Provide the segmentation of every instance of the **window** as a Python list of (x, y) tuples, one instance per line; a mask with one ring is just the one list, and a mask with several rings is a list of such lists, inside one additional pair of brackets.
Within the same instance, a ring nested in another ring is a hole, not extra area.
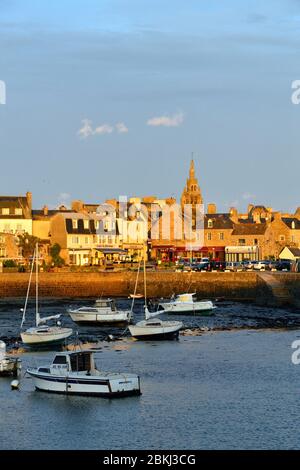
[(219, 233), (219, 238), (220, 240), (224, 240), (224, 233), (222, 232)]
[(207, 240), (211, 240), (212, 239), (212, 235), (210, 231), (208, 234), (207, 232)]
[(239, 239), (238, 244), (244, 246), (242, 245), (246, 245), (246, 240), (244, 239)]
[(89, 229), (89, 220), (84, 220), (84, 229)]
[(17, 228), (16, 226), (17, 231), (22, 231), (22, 227), (23, 229), (22, 224), (17, 224)]
[(208, 222), (208, 228), (213, 228), (213, 220), (209, 219)]
[(75, 236), (73, 236), (72, 239), (72, 243), (75, 244), (79, 244), (79, 237)]
[(22, 215), (23, 213), (22, 212), (22, 208), (15, 208), (15, 215)]
[(110, 236), (108, 236), (108, 244), (111, 244), (112, 242), (112, 237)]
[(295, 229), (295, 221), (292, 221), (291, 228), (294, 229)]
[(6, 257), (6, 249), (4, 248), (0, 248), (0, 257)]
[(98, 230), (99, 228), (99, 220), (95, 220), (95, 229)]
[(85, 237), (85, 244), (89, 244), (89, 237)]
[(285, 236), (284, 235), (280, 235), (279, 240), (282, 242), (286, 241), (285, 240)]
[(254, 245), (258, 245), (258, 239), (254, 239)]
[(9, 208), (2, 208), (2, 215), (9, 215), (10, 213)]
[(77, 229), (78, 227), (78, 220), (76, 219), (72, 219), (72, 227), (73, 229)]
[(4, 230), (5, 232), (9, 232), (10, 230), (10, 224), (5, 224), (4, 226)]

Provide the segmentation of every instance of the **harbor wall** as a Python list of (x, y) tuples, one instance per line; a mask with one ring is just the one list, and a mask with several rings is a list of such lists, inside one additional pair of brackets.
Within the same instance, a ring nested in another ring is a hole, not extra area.
[[(251, 299), (255, 296), (255, 292), (257, 285), (257, 277), (255, 273), (194, 273), (156, 272), (147, 272), (147, 297), (169, 297), (172, 293), (191, 292), (197, 291), (201, 297), (221, 297)], [(106, 273), (39, 273), (39, 296), (44, 297), (73, 298), (71, 297), (81, 298), (107, 296), (126, 297), (135, 290), (136, 273), (132, 272)], [(11, 297), (25, 297), (30, 275), (22, 273), (2, 273), (0, 277), (0, 298)], [(143, 293), (143, 274), (141, 272), (137, 290), (138, 293)], [(30, 295), (34, 296), (35, 288), (33, 280), (30, 291)]]
[[(229, 300), (252, 301), (262, 304), (271, 305), (274, 294), (265, 282), (260, 278), (259, 273), (251, 272), (239, 272), (235, 273), (227, 272), (205, 273), (162, 272), (147, 272), (147, 297), (170, 297), (173, 293), (196, 292), (203, 298), (224, 298)], [(67, 298), (84, 298), (106, 296), (126, 297), (133, 293), (136, 280), (136, 272), (119, 272), (97, 273), (79, 272), (73, 273), (63, 272), (39, 274), (39, 296), (44, 297)], [(29, 279), (29, 273), (0, 273), (0, 299), (6, 298), (25, 297)], [(294, 273), (276, 273), (276, 276), (295, 301), (300, 298), (300, 274)], [(139, 279), (137, 293), (143, 293), (143, 272)], [(35, 296), (35, 287), (33, 279), (30, 291), (31, 296)]]

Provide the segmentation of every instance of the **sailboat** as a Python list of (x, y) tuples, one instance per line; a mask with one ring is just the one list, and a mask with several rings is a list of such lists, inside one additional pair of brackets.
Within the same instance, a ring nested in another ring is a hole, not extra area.
[[(171, 339), (175, 339), (179, 337), (179, 332), (183, 325), (182, 321), (163, 321), (157, 318), (152, 318), (161, 313), (161, 311), (151, 312), (148, 310), (147, 303), (146, 280), (146, 276), (145, 261), (144, 259), (144, 294), (145, 304), (144, 302), (145, 319), (133, 325), (129, 325), (129, 330), (132, 336), (137, 339), (146, 340)], [(133, 311), (134, 298), (133, 296), (132, 307)], [(136, 280), (135, 292), (137, 287), (137, 282)], [(139, 269), (138, 272), (139, 275)]]
[[(64, 328), (60, 326), (49, 326), (46, 322), (50, 320), (57, 320), (60, 318), (60, 314), (47, 317), (41, 318), (39, 313), (38, 294), (38, 261), (39, 257), (38, 252), (38, 244), (37, 242), (33, 257), (28, 286), (24, 309), (22, 309), (23, 313), (21, 325), (21, 339), (24, 344), (33, 347), (44, 346), (63, 343), (66, 339), (72, 335), (73, 331), (71, 328)], [(36, 266), (36, 309), (35, 321), (36, 325), (22, 332), (23, 325), (25, 321), (28, 301), (34, 265), (34, 261)]]

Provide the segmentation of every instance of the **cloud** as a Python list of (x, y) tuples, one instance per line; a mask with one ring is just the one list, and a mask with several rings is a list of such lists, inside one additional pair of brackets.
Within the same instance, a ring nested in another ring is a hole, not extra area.
[(253, 194), (247, 192), (243, 194), (242, 197), (244, 200), (256, 199), (254, 198), (257, 197)]
[(107, 124), (103, 124), (100, 126), (96, 127), (94, 131), (93, 132), (94, 136), (96, 134), (108, 134), (112, 133), (114, 129), (111, 125)]
[(118, 133), (126, 133), (128, 132), (128, 128), (127, 127), (123, 122), (120, 122), (115, 125), (115, 126), (117, 130)]
[(183, 122), (184, 118), (184, 114), (181, 112), (171, 115), (165, 115), (151, 118), (147, 121), (147, 125), (156, 127), (160, 126), (169, 127), (176, 127), (180, 126)]
[(82, 122), (83, 125), (81, 129), (79, 129), (78, 134), (81, 138), (86, 138), (93, 134), (93, 130), (91, 125), (92, 123), (91, 121), (87, 119), (83, 119)]
[(124, 122), (119, 122), (115, 124), (115, 126), (105, 123), (100, 125), (95, 128), (92, 127), (92, 121), (88, 119), (83, 119), (82, 122), (82, 126), (77, 133), (78, 134), (80, 138), (85, 139), (91, 136), (96, 135), (101, 135), (114, 133), (115, 128), (118, 133), (127, 133), (128, 129)]

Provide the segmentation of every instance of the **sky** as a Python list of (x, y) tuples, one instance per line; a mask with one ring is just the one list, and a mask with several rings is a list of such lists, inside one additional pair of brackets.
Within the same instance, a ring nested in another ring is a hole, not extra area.
[(0, 104), (0, 141), (1, 195), (16, 195), (32, 190), (34, 207), (68, 205), (75, 198), (94, 204), (120, 195), (135, 196), (180, 197), (185, 183), (192, 154), (205, 203), (216, 202), (219, 211), (226, 211), (233, 205), (244, 211), (249, 203), (262, 204), (277, 210), (294, 211), (300, 204), (300, 161), (299, 157), (300, 107), (291, 102), (291, 83), (300, 78), (300, 0), (160, 0), (54, 0), (47, 2), (36, 0), (0, 0), (0, 79), (6, 83), (6, 105)]

